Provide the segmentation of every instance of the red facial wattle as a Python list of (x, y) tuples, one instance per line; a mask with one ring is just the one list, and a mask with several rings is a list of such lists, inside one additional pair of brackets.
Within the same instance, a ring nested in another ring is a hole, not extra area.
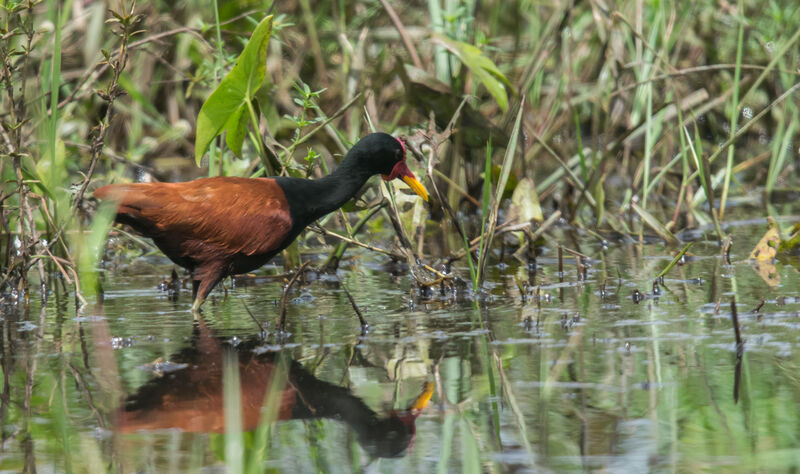
[(404, 142), (399, 138), (395, 138), (401, 146), (403, 151), (402, 155), (402, 159), (394, 166), (389, 175), (383, 174), (381, 176), (385, 181), (389, 181), (403, 176), (414, 177), (413, 173), (410, 170), (405, 163), (406, 161), (406, 147)]
[(408, 177), (415, 178), (414, 174), (410, 171), (403, 158), (403, 161), (398, 162), (393, 168), (389, 175), (382, 175), (382, 178), (387, 181), (389, 181), (397, 178)]
[(404, 143), (401, 139), (397, 138), (397, 141), (400, 143), (403, 150), (402, 159), (396, 163), (388, 175), (382, 174), (382, 178), (386, 181), (390, 181), (397, 178), (402, 179), (407, 184), (421, 197), (426, 201), (428, 200), (427, 192), (424, 187), (416, 178), (406, 164), (406, 148)]
[(400, 144), (403, 150), (403, 162), (405, 159), (407, 150), (405, 144), (403, 140), (399, 138), (396, 138), (396, 139)]

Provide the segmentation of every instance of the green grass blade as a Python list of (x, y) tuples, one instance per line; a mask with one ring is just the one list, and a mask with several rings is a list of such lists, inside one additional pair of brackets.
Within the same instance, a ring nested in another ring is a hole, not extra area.
[(243, 472), (244, 447), (242, 421), (241, 388), (239, 362), (237, 352), (233, 350), (224, 350), (223, 355), (223, 397), (225, 428), (225, 465), (228, 473), (239, 474)]
[[(739, 25), (737, 41), (737, 47), (732, 100), (730, 123), (730, 134), (731, 138), (735, 135), (738, 123), (739, 107), (739, 88), (740, 84), (743, 42), (743, 35), (745, 18), (741, 17), (739, 20)], [(732, 142), (728, 152), (719, 210), (719, 220), (723, 220), (727, 198), (728, 196), (734, 158), (735, 146)], [(744, 15), (743, 0), (739, 0), (737, 10), (740, 15)]]
[(488, 225), (483, 234), (483, 243), (480, 257), (478, 274), (479, 278), (478, 282), (479, 286), (485, 273), (486, 257), (491, 246), (497, 222), (498, 209), (509, 177), (516, 153), (522, 123), (522, 119), (525, 103), (523, 96), (505, 153), (496, 189), (494, 201), (488, 219)]
[(657, 276), (658, 279), (666, 275), (683, 257), (693, 244), (693, 242), (689, 242), (673, 259)]

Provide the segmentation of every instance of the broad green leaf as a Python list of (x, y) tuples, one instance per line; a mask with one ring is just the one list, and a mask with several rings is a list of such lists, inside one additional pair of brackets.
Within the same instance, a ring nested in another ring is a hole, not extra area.
[(245, 125), (248, 109), (252, 105), (252, 101), (261, 85), (266, 71), (266, 60), (267, 48), (272, 29), (272, 16), (268, 16), (258, 24), (251, 37), (232, 69), (222, 80), (203, 105), (198, 116), (195, 146), (195, 158), (198, 165), (213, 139), (226, 130), (235, 136), (227, 140), (228, 144), (237, 155), (241, 153), (241, 146), (245, 133)]
[(241, 104), (239, 108), (231, 115), (225, 126), (227, 131), (226, 142), (228, 146), (235, 155), (240, 156), (246, 132), (246, 125), (249, 118), (247, 111), (247, 104)]
[(497, 102), (503, 111), (506, 111), (508, 106), (508, 97), (506, 88), (514, 93), (513, 87), (508, 80), (491, 60), (482, 54), (480, 49), (472, 45), (454, 40), (442, 35), (437, 34), (433, 37), (460, 60), (476, 77), (487, 89)]

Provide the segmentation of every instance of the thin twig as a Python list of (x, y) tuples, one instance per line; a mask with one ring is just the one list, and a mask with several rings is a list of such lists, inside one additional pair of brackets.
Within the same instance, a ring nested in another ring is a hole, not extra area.
[[(143, 171), (151, 175), (156, 176), (156, 179), (162, 180), (164, 178), (159, 176), (159, 171), (152, 167), (133, 162), (125, 157), (113, 151), (104, 148), (101, 153), (111, 159), (117, 162), (138, 170)], [(70, 141), (64, 141), (64, 144), (69, 147), (74, 147), (82, 150), (91, 151), (93, 146), (87, 144)]]
[[(348, 242), (342, 241), (329, 255), (322, 267), (325, 272), (332, 273), (338, 268), (339, 263), (347, 248)], [(388, 200), (384, 198), (375, 205), (371, 207), (365, 215), (354, 225), (352, 229), (347, 229), (351, 238), (359, 232), (363, 227), (372, 217), (375, 214), (388, 204)], [(347, 222), (343, 215), (343, 220)]]
[[(607, 94), (609, 99), (615, 96), (647, 84), (655, 82), (704, 72), (733, 69), (737, 66), (734, 64), (714, 64), (680, 69), (673, 72), (653, 76), (648, 79), (623, 86)], [(765, 66), (747, 64), (743, 64), (739, 67), (743, 70), (766, 70)], [(799, 71), (780, 70), (780, 72), (789, 75), (800, 75)], [(570, 100), (573, 105), (577, 104), (579, 98), (577, 97)]]
[(589, 256), (572, 249), (566, 247), (562, 247), (564, 251), (573, 255), (574, 256), (589, 260)]
[[(428, 142), (430, 146), (427, 168), (427, 174), (433, 190), (433, 193), (441, 206), (449, 216), (451, 221), (459, 234), (463, 242), (468, 240), (466, 233), (461, 223), (444, 195), (439, 189), (433, 177), (433, 167), (436, 162), (437, 150), (440, 136), (435, 131), (435, 118), (433, 110), (429, 118)], [(462, 256), (467, 255), (465, 251)], [(450, 122), (453, 123), (453, 118)], [(460, 108), (456, 111), (459, 112)]]
[(284, 332), (287, 309), (288, 295), (292, 286), (296, 281), (304, 272), (310, 261), (307, 260), (299, 267), (297, 271), (290, 279), (283, 291), (280, 302), (280, 311), (278, 327), (278, 333), (282, 333)]
[(404, 255), (371, 245), (363, 243), (359, 241), (326, 229), (320, 226), (309, 226), (308, 229), (314, 232), (316, 232), (324, 236), (331, 236), (353, 245), (354, 245), (373, 251), (384, 254), (396, 259), (401, 260), (405, 258)]
[(254, 322), (259, 330), (259, 331), (263, 331), (264, 329), (262, 325), (257, 319), (251, 311), (244, 300), (241, 300), (244, 307), (246, 311)]
[(359, 319), (362, 329), (362, 330), (366, 330), (369, 326), (363, 315), (349, 291), (342, 285), (341, 288), (344, 292), (351, 304), (351, 305)]
[(380, 1), (398, 32), (406, 49), (408, 52), (415, 67), (423, 70), (424, 67), (415, 47), (399, 17), (393, 7), (389, 4), (387, 0), (380, 0)]
[[(529, 235), (529, 240), (534, 241), (555, 222), (561, 217), (561, 211), (556, 211), (534, 232), (530, 231), (530, 222), (522, 223), (518, 223), (509, 221), (497, 226), (495, 230), (495, 235), (511, 232), (522, 231)], [(445, 263), (451, 263), (462, 258), (466, 255), (466, 251), (462, 247), (452, 253), (442, 261)], [(471, 252), (477, 249), (480, 244), (481, 237), (479, 236), (469, 242)]]
[(114, 105), (116, 98), (125, 93), (119, 86), (119, 79), (127, 64), (128, 56), (128, 41), (134, 33), (137, 20), (134, 12), (135, 2), (131, 6), (130, 11), (121, 11), (120, 15), (125, 16), (120, 21), (121, 32), (119, 52), (113, 60), (109, 59), (107, 63), (113, 72), (111, 82), (106, 90), (98, 93), (107, 103), (105, 115), (95, 129), (96, 133), (91, 142), (91, 159), (90, 164), (73, 204), (73, 211), (77, 211), (81, 205), (84, 194), (90, 182), (99, 157), (105, 144), (106, 132), (110, 126), (114, 116)]
[[(90, 93), (89, 86), (95, 82), (109, 67), (109, 62), (102, 62), (96, 64), (94, 68), (87, 69), (79, 82), (68, 96), (58, 104), (58, 109), (62, 108), (73, 101), (76, 97), (79, 99), (84, 97)], [(191, 33), (203, 42), (205, 42), (205, 38), (196, 29), (187, 27), (181, 27), (175, 29), (159, 33), (142, 39), (129, 44), (128, 49), (134, 49), (145, 44), (159, 40), (163, 38), (176, 35), (182, 33)], [(113, 60), (116, 59), (118, 52), (109, 59)], [(80, 96), (76, 95), (83, 90)]]

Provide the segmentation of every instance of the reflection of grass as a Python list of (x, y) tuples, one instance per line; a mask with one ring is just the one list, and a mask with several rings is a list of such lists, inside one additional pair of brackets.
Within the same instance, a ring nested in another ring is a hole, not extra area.
[[(674, 301), (663, 295), (661, 304), (636, 306), (623, 294), (617, 311), (593, 312), (600, 302), (593, 281), (580, 290), (568, 289), (562, 302), (542, 305), (541, 334), (521, 333), (516, 314), (536, 311), (535, 306), (493, 307), (486, 316), (497, 344), (487, 344), (499, 391), (493, 397), (479, 335), (452, 338), (423, 347), (438, 364), (446, 401), (442, 413), (435, 404), (422, 416), (416, 444), (405, 459), (376, 461), (377, 465), (433, 468), (436, 463), (445, 471), (484, 466), (504, 467), (525, 458), (523, 429), (537, 466), (565, 469), (580, 466), (581, 432), (592, 453), (612, 454), (623, 463), (637, 460), (635, 446), (652, 447), (658, 466), (674, 464), (677, 469), (725, 465), (734, 459), (743, 466), (788, 467), (796, 436), (798, 389), (795, 356), (775, 354), (758, 340), (792, 341), (793, 335), (782, 326), (770, 326), (770, 321), (791, 324), (797, 305), (767, 309), (761, 326), (748, 314), (743, 393), (738, 405), (733, 402), (733, 332), (725, 315), (696, 310), (708, 303), (708, 287), (680, 283), (716, 271), (710, 258), (702, 262), (673, 267), (666, 281)], [(68, 454), (74, 472), (86, 471), (98, 462), (105, 467), (114, 455), (128, 460), (127, 466), (143, 466), (147, 471), (223, 464), (227, 437), (196, 434), (164, 433), (128, 435), (129, 452), (114, 452), (114, 444), (94, 432), (97, 422), (87, 405), (82, 379), (99, 404), (95, 365), (83, 366), (79, 323), (67, 318), (59, 325), (43, 326), (39, 352), (25, 352), (24, 333), (10, 335), (18, 341), (13, 347), (5, 340), (6, 355), (17, 361), (11, 382), (11, 411), (4, 424), (6, 428), (28, 419), (32, 438), (42, 447), (34, 451), (40, 464), (52, 460), (62, 467)], [(245, 468), (264, 460), (271, 469), (333, 467), (343, 472), (370, 462), (339, 421), (263, 423), (257, 432), (241, 434)], [(112, 352), (128, 378), (154, 346), (166, 356), (184, 344), (182, 335), (173, 331), (156, 332), (157, 341), (145, 342), (152, 329), (139, 327), (140, 321), (126, 313), (130, 309), (110, 300), (105, 315), (115, 326), (114, 335), (125, 327), (137, 342), (133, 347)], [(425, 341), (429, 323), (423, 313), (409, 316), (407, 325), (398, 326), (395, 315), (374, 316), (375, 333), (360, 344), (372, 353), (395, 350), (400, 353), (410, 339)], [(345, 298), (342, 294), (340, 311), (331, 311), (341, 322), (298, 326), (293, 330), (306, 341), (355, 340)], [(641, 275), (655, 276), (667, 262), (649, 248), (644, 270), (633, 264), (639, 259), (625, 248), (610, 248), (607, 259), (620, 265), (624, 283)], [(356, 386), (375, 408), (391, 397), (391, 384), (382, 379), (382, 368), (356, 370)], [(318, 371), (320, 377), (338, 381), (349, 358), (348, 348), (333, 347)], [(39, 360), (32, 387), (31, 417), (22, 412), (27, 363)], [(649, 316), (659, 323), (662, 386), (657, 384)], [(582, 312), (583, 324), (564, 334), (558, 317), (564, 309)], [(757, 276), (748, 268), (736, 264), (732, 269), (743, 292), (757, 285)], [(472, 303), (449, 308), (448, 317), (468, 326)], [(308, 343), (295, 350), (312, 360), (325, 352)], [(356, 298), (366, 299), (381, 286), (352, 288)], [(550, 267), (541, 272), (542, 283), (558, 281)], [(249, 324), (248, 316), (242, 312), (231, 316), (243, 328)], [(615, 321), (641, 319), (643, 324), (613, 325)], [(502, 343), (522, 336), (531, 338), (523, 344)], [(53, 358), (58, 343), (65, 350), (62, 358)], [(385, 342), (386, 331), (398, 331), (396, 338)], [(22, 446), (11, 439), (9, 456)], [(170, 305), (163, 301), (151, 310), (162, 311)], [(92, 361), (93, 338), (85, 340)], [(611, 293), (618, 275), (612, 266)], [(624, 351), (625, 340), (632, 341), (633, 351)], [(760, 453), (773, 453), (772, 460)], [(238, 334), (234, 325), (228, 334)]]

